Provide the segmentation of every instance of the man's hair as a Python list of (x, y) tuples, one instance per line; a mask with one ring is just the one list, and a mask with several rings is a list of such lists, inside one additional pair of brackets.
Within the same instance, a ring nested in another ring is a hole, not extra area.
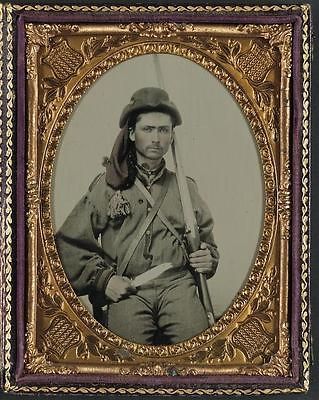
[(165, 110), (166, 109), (161, 110), (160, 108), (155, 108), (157, 109), (150, 109), (140, 110), (136, 113), (132, 113), (132, 114), (129, 119), (128, 124), (128, 128), (131, 129), (135, 129), (136, 125), (137, 122), (141, 119), (141, 115), (143, 114), (147, 114), (153, 112), (160, 112), (164, 114), (169, 115), (172, 123), (172, 128), (176, 127), (172, 115)]

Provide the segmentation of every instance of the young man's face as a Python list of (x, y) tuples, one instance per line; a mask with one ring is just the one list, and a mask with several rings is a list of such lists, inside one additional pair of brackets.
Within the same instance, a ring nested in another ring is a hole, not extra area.
[(138, 116), (134, 131), (130, 133), (130, 139), (135, 142), (136, 151), (137, 155), (137, 159), (140, 164), (145, 163), (152, 165), (157, 164), (167, 152), (172, 141), (173, 137), (173, 129), (171, 116), (161, 112), (151, 112), (147, 113), (143, 113)]

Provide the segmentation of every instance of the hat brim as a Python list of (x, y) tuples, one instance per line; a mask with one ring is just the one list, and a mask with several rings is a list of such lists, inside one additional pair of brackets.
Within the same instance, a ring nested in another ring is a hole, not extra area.
[(132, 116), (136, 116), (143, 113), (146, 113), (155, 111), (164, 113), (169, 115), (172, 117), (172, 121), (174, 126), (181, 125), (182, 121), (181, 116), (179, 112), (175, 106), (170, 103), (163, 103), (155, 106), (149, 105), (137, 105), (139, 104), (134, 105), (130, 104), (125, 107), (120, 118), (120, 128), (123, 128)]

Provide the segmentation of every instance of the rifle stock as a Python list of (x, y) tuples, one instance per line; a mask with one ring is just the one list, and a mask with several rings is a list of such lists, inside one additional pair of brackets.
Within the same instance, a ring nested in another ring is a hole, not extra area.
[(211, 327), (215, 322), (215, 319), (212, 305), (210, 295), (208, 290), (207, 281), (205, 275), (201, 273), (198, 273), (199, 277), (199, 284), (198, 286), (199, 296), (201, 300), (207, 314), (208, 320)]

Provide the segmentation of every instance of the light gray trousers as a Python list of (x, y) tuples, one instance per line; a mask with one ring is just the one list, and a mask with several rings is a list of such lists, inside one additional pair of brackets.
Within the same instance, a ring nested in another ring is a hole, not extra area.
[(139, 288), (136, 294), (132, 294), (128, 298), (120, 300), (119, 302), (110, 304), (108, 308), (107, 325), (108, 329), (120, 336), (130, 341), (143, 344), (174, 344), (190, 338), (200, 333), (209, 327), (207, 316), (201, 303), (197, 295), (195, 282), (193, 276), (188, 270), (182, 272), (174, 273), (168, 276), (158, 278), (147, 284)]

